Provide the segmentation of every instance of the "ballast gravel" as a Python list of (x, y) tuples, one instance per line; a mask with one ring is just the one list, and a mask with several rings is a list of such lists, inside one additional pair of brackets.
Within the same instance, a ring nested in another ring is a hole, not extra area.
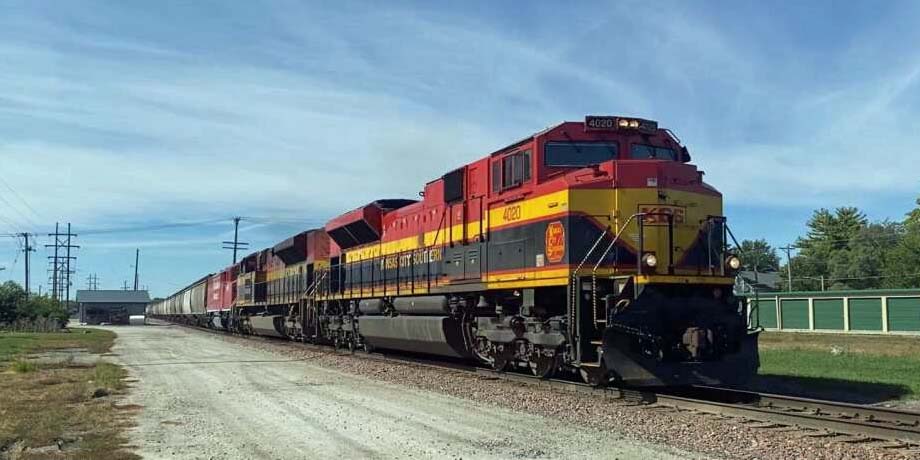
[(786, 427), (765, 428), (746, 425), (739, 420), (661, 407), (635, 404), (507, 380), (500, 380), (466, 372), (413, 364), (372, 359), (358, 352), (354, 355), (311, 347), (307, 349), (296, 343), (221, 335), (222, 340), (264, 350), (270, 350), (292, 358), (308, 360), (311, 364), (409, 388), (426, 390), (512, 410), (561, 420), (569, 424), (617, 434), (628, 439), (658, 445), (665, 445), (689, 452), (695, 452), (718, 458), (771, 460), (806, 459), (900, 460), (920, 457), (920, 450), (912, 451), (887, 447), (877, 442), (842, 442), (842, 438), (806, 436), (804, 431)]
[[(294, 344), (265, 344), (177, 326), (109, 327), (118, 334), (111, 359), (124, 366), (130, 374), (128, 395), (119, 403), (135, 408), (136, 427), (129, 431), (130, 443), (144, 459), (461, 459), (651, 459), (656, 460), (703, 459), (706, 455), (624, 437), (615, 431), (595, 428), (536, 413), (450, 396), (447, 391), (427, 391), (420, 386), (386, 380), (375, 373), (347, 372), (349, 365), (364, 366), (358, 358), (295, 348)], [(448, 382), (446, 374), (430, 374)], [(407, 374), (406, 378), (418, 378), (426, 375)]]

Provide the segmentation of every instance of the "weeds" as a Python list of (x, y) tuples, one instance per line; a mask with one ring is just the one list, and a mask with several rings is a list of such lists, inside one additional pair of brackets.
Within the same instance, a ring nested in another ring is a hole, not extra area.
[(10, 367), (13, 372), (20, 373), (28, 373), (37, 371), (39, 368), (37, 364), (33, 362), (19, 359), (14, 361)]
[(97, 386), (109, 389), (115, 390), (123, 388), (124, 384), (121, 380), (125, 377), (126, 373), (122, 368), (113, 364), (104, 362), (97, 362), (94, 367), (93, 374), (93, 381)]
[(0, 376), (0, 459), (5, 458), (4, 448), (15, 445), (27, 449), (67, 445), (66, 449), (47, 455), (25, 456), (29, 458), (105, 459), (136, 459), (136, 455), (126, 449), (127, 441), (124, 432), (131, 424), (130, 413), (118, 409), (113, 398), (106, 396), (119, 394), (123, 390), (126, 371), (116, 365), (100, 361), (90, 365), (77, 363), (70, 357), (60, 360), (40, 362), (23, 359), (24, 355), (66, 349), (80, 349), (102, 354), (111, 348), (115, 335), (109, 331), (85, 329), (69, 333), (0, 333), (0, 370), (8, 367), (12, 371)]

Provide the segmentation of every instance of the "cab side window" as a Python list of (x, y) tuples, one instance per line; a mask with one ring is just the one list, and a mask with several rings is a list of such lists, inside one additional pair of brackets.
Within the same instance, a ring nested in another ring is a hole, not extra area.
[(532, 175), (531, 167), (532, 169), (531, 150), (521, 152), (517, 152), (506, 156), (492, 163), (492, 191), (496, 193), (519, 186), (531, 179)]
[(673, 161), (677, 160), (677, 156), (673, 150), (669, 148), (638, 144), (633, 144), (631, 148), (630, 155), (630, 159), (656, 159)]

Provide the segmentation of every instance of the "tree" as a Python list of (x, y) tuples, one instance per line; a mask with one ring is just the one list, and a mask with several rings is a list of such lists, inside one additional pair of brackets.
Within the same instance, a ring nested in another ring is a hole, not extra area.
[(920, 226), (920, 198), (917, 198), (915, 203), (917, 207), (913, 210), (907, 214), (904, 224), (907, 226), (915, 225), (916, 226)]
[(775, 249), (764, 239), (759, 239), (755, 240), (743, 240), (738, 248), (743, 264), (744, 270), (761, 272), (778, 270), (780, 263)]
[(8, 323), (14, 321), (18, 316), (18, 309), (20, 304), (25, 298), (25, 291), (16, 283), (12, 281), (8, 281), (0, 285), (0, 323)]
[(895, 288), (920, 288), (920, 238), (920, 198), (916, 200), (917, 207), (907, 214), (903, 226), (903, 232), (896, 245), (889, 250), (885, 262), (887, 275), (882, 284), (884, 287)]
[(19, 312), (19, 317), (33, 321), (40, 318), (45, 318), (55, 320), (62, 322), (66, 322), (69, 317), (69, 313), (65, 307), (59, 302), (48, 297), (40, 296), (33, 296), (28, 299), (20, 303)]
[(12, 281), (8, 281), (0, 286), (0, 324), (13, 322), (20, 319), (33, 321), (40, 318), (44, 318), (61, 321), (66, 321), (69, 315), (66, 309), (61, 303), (44, 296), (32, 296), (27, 298), (25, 290), (18, 284)]
[(898, 243), (902, 233), (902, 224), (884, 221), (863, 226), (847, 243), (848, 248), (835, 251), (828, 262), (829, 274), (829, 280), (834, 288), (849, 289), (870, 289), (882, 287), (883, 281), (886, 275), (886, 264), (891, 256), (891, 252)]
[(795, 280), (793, 284), (795, 289), (812, 290), (820, 289), (822, 277), (829, 282), (834, 278), (833, 271), (835, 267), (842, 278), (849, 278), (851, 273), (844, 269), (850, 262), (851, 250), (855, 240), (867, 225), (867, 217), (855, 207), (839, 207), (832, 212), (824, 208), (815, 211), (807, 224), (808, 230), (806, 237), (798, 239), (796, 243), (799, 253), (792, 262)]

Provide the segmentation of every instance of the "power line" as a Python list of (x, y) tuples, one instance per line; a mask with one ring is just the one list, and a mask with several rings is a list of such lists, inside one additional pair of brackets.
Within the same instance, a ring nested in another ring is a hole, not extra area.
[(146, 225), (119, 227), (91, 229), (85, 231), (81, 231), (82, 236), (118, 233), (129, 233), (149, 231), (162, 230), (176, 228), (195, 227), (215, 224), (226, 221), (224, 217), (219, 219), (215, 219), (186, 222), (177, 222)]
[[(899, 231), (893, 234), (871, 235), (861, 235), (857, 234), (849, 238), (831, 239), (819, 239), (811, 240), (800, 238), (801, 242), (806, 244), (813, 243), (819, 244), (822, 243), (844, 243), (853, 241), (855, 239), (863, 238), (869, 240), (874, 240), (876, 241), (889, 239), (894, 240), (904, 236), (904, 231)], [(801, 249), (802, 246), (793, 245), (793, 247)]]
[[(874, 279), (903, 278), (905, 279), (909, 278), (920, 277), (920, 273), (913, 273), (911, 274), (885, 275), (859, 276), (851, 277), (823, 277), (827, 281), (855, 280)], [(810, 280), (817, 281), (822, 279), (822, 277), (810, 277), (806, 276), (804, 277), (798, 277), (793, 280)]]
[(317, 219), (313, 218), (303, 219), (294, 218), (274, 217), (252, 217), (246, 216), (245, 220), (256, 223), (273, 224), (295, 224), (318, 225), (324, 225), (328, 219)]
[[(30, 269), (30, 253), (35, 251), (34, 247), (31, 245), (30, 238), (36, 235), (34, 234), (26, 232), (21, 233), (5, 234), (0, 236), (18, 238), (22, 238), (24, 241), (24, 245), (20, 242), (20, 251), (25, 254), (25, 262), (24, 285), (27, 298), (30, 293), (30, 280), (31, 276)], [(17, 256), (12, 266), (15, 267), (18, 260), (18, 250), (17, 252)]]
[(1, 221), (6, 225), (8, 230), (10, 231), (9, 233), (13, 234), (19, 232), (19, 225), (10, 220), (1, 214), (0, 215), (0, 221)]
[(14, 196), (18, 198), (21, 203), (38, 219), (42, 219), (42, 216), (15, 190), (14, 190), (12, 186), (1, 177), (0, 176), (0, 181)]
[(0, 201), (7, 205), (8, 208), (11, 209), (16, 213), (23, 218), (24, 223), (25, 223), (29, 226), (33, 227), (37, 227), (36, 223), (31, 218), (27, 216), (21, 211), (11, 203), (0, 193)]

